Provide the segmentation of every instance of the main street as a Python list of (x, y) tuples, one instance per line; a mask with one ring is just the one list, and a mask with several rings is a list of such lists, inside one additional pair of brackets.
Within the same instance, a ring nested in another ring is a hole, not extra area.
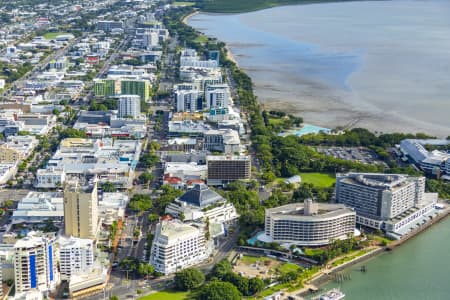
[(19, 79), (14, 82), (9, 89), (4, 90), (0, 95), (0, 99), (4, 101), (9, 97), (13, 95), (13, 91), (17, 88), (19, 88), (23, 86), (28, 79), (32, 78), (36, 74), (44, 69), (46, 69), (48, 65), (51, 61), (56, 60), (65, 55), (70, 48), (74, 45), (80, 42), (87, 34), (84, 34), (78, 38), (71, 40), (67, 45), (46, 57), (40, 62), (33, 67), (30, 71), (25, 74)]
[[(142, 290), (144, 294), (154, 290), (162, 290), (170, 287), (173, 282), (174, 275), (165, 276), (158, 278), (149, 280), (132, 278), (132, 274), (128, 274), (129, 278), (127, 279), (126, 271), (117, 270), (112, 272), (110, 281), (104, 293), (100, 292), (98, 294), (82, 298), (86, 300), (94, 300), (109, 299), (110, 296), (115, 295), (121, 299), (131, 298), (137, 296), (136, 290), (138, 289)], [(204, 264), (194, 266), (204, 272), (210, 272), (216, 263), (217, 264), (220, 260), (228, 258), (233, 250), (239, 235), (239, 231), (235, 230), (232, 234), (228, 236), (216, 250), (214, 257)]]

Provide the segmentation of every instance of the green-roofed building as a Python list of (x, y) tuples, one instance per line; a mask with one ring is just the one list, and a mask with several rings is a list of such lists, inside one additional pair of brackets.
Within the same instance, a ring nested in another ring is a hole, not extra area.
[(116, 95), (115, 88), (115, 80), (101, 79), (103, 80), (99, 80), (95, 81), (94, 86), (94, 92), (95, 96), (101, 97), (99, 96), (111, 97)]
[(124, 95), (139, 95), (141, 99), (141, 100), (146, 101), (150, 98), (150, 91), (151, 89), (149, 81), (145, 80), (122, 80), (121, 83), (121, 94)]

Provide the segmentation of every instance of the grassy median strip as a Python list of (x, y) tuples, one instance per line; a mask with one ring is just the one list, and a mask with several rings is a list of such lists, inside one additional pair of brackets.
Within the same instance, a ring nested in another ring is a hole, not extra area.
[(189, 292), (179, 292), (167, 290), (168, 291), (155, 292), (157, 293), (152, 294), (139, 298), (139, 300), (164, 300), (168, 299), (173, 300), (181, 300), (188, 299)]

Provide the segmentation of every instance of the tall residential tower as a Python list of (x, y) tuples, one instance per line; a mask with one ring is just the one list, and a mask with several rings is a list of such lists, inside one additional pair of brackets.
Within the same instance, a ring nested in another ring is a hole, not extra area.
[(97, 184), (96, 180), (83, 184), (77, 180), (67, 182), (64, 191), (64, 207), (65, 235), (83, 238), (95, 239), (97, 234), (98, 222), (98, 213), (97, 209), (98, 203), (97, 188)]

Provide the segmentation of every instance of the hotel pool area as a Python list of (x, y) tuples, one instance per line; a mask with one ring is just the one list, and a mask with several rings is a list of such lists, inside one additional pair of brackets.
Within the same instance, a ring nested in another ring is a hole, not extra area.
[(248, 244), (254, 246), (256, 242), (257, 241), (259, 236), (262, 234), (264, 234), (264, 232), (258, 232), (256, 235), (249, 239), (247, 241)]
[(327, 134), (331, 133), (331, 129), (326, 128), (313, 125), (309, 124), (304, 124), (302, 128), (301, 129), (294, 132), (293, 134), (297, 136), (301, 136), (313, 133), (315, 134), (322, 133), (327, 133)]
[(273, 242), (273, 241), (269, 236), (265, 235), (265, 233), (264, 231), (260, 231), (251, 238), (247, 240), (247, 243), (252, 246), (254, 246), (255, 245), (257, 241), (268, 243)]

